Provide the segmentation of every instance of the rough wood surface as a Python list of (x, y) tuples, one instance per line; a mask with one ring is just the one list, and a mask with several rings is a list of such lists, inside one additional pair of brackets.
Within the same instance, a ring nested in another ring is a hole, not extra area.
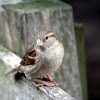
[[(14, 5), (10, 5), (3, 7), (4, 9), (4, 16), (0, 19), (2, 23), (2, 25), (0, 22), (0, 43), (2, 44), (11, 50), (16, 54), (22, 57), (30, 46), (34, 43), (34, 39), (35, 33), (36, 33), (41, 30), (51, 30), (57, 35), (59, 39), (63, 44), (65, 49), (65, 53), (63, 62), (61, 67), (53, 74), (52, 75), (55, 80), (60, 84), (61, 84), (63, 89), (73, 97), (78, 100), (84, 100), (83, 98), (83, 94), (85, 93), (87, 93), (82, 91), (84, 86), (82, 86), (85, 81), (84, 79), (85, 73), (84, 65), (81, 66), (80, 62), (82, 58), (83, 51), (80, 55), (81, 57), (79, 60), (78, 57), (78, 53), (80, 50), (81, 49), (77, 49), (76, 39), (79, 39), (81, 35), (77, 38), (75, 36), (73, 21), (73, 15), (71, 6), (70, 6), (67, 4), (60, 2), (60, 1), (55, 3), (51, 1), (47, 0), (38, 0), (38, 2), (24, 3), (22, 3)], [(83, 45), (80, 39), (79, 41), (79, 48), (81, 48), (84, 46)], [(83, 76), (81, 76), (81, 71), (83, 74)], [(7, 31), (2, 31), (2, 30), (6, 30)], [(11, 38), (11, 40), (8, 39)], [(4, 19), (4, 23), (3, 21)], [(81, 70), (82, 68), (82, 72)]]
[(5, 74), (8, 70), (8, 69), (10, 70), (16, 66), (18, 66), (21, 59), (18, 56), (4, 48), (4, 47), (0, 45), (0, 99), (3, 100), (74, 100), (74, 98), (73, 98), (63, 90), (61, 88), (57, 87), (48, 87), (44, 86), (39, 88), (39, 90), (38, 90), (31, 84), (34, 83), (24, 78), (21, 81), (17, 82), (14, 81), (13, 76), (15, 74), (10, 75), (6, 77), (5, 78)]

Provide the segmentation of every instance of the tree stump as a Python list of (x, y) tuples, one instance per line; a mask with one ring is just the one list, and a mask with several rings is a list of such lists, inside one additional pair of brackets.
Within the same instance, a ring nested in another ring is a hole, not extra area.
[[(34, 2), (36, 1), (25, 3), (20, 3), (15, 5), (11, 5), (3, 6), (4, 10), (3, 16), (1, 20), (3, 19), (4, 20), (2, 25), (5, 31), (3, 35), (0, 31), (0, 43), (1, 43), (9, 49), (18, 55), (22, 57), (26, 52), (30, 46), (34, 43), (34, 36), (38, 31), (45, 30), (50, 30), (54, 32), (58, 37), (63, 44), (65, 49), (65, 53), (64, 58), (62, 65), (57, 71), (57, 72), (52, 74), (52, 75), (57, 82), (62, 86), (64, 90), (76, 99), (79, 100), (83, 100), (83, 95), (81, 79), (83, 76), (81, 77), (80, 75), (78, 54), (76, 53), (78, 52), (76, 44), (76, 40), (74, 30), (73, 20), (72, 7), (67, 4), (63, 3), (59, 1), (55, 2), (42, 0), (43, 1), (39, 0), (38, 1)], [(2, 42), (1, 40), (2, 38)]]

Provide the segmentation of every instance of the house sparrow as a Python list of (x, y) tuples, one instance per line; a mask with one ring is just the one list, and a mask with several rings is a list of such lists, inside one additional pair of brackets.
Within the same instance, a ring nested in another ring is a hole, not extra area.
[[(55, 35), (52, 31), (42, 31), (37, 33), (35, 38), (36, 40), (36, 44), (32, 46), (24, 56), (21, 61), (19, 66), (6, 74), (7, 76), (10, 73), (17, 72), (24, 73), (27, 78), (36, 82), (40, 83), (42, 85), (38, 85), (40, 86), (44, 85), (49, 86), (58, 86), (58, 84), (51, 78), (49, 74), (52, 72), (57, 70), (61, 64), (63, 59), (64, 53), (64, 48), (61, 42), (58, 41)], [(51, 83), (46, 82), (42, 80), (37, 79), (39, 78), (42, 77), (51, 82)], [(48, 77), (43, 77), (46, 76)]]

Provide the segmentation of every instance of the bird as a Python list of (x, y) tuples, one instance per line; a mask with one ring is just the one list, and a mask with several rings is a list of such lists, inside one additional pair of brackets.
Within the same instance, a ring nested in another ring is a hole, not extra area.
[[(35, 44), (31, 46), (31, 47), (23, 57), (21, 61), (19, 66), (7, 73), (6, 76), (11, 73), (17, 72), (24, 73), (27, 79), (31, 80), (40, 84), (36, 85), (39, 87), (44, 86), (49, 86), (47, 87), (54, 86), (59, 86), (59, 84), (54, 81), (50, 75), (51, 73), (56, 71), (62, 63), (64, 55), (64, 48), (63, 44), (59, 41), (55, 34), (51, 31), (41, 31), (37, 33), (36, 32), (35, 40)], [(48, 82), (44, 81), (37, 78), (42, 78), (48, 81), (50, 82)]]

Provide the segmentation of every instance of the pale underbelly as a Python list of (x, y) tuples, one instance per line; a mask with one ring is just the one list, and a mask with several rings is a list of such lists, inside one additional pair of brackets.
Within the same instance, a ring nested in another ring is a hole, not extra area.
[(59, 67), (59, 65), (56, 65), (56, 64), (52, 62), (52, 64), (51, 64), (47, 62), (43, 63), (45, 64), (41, 64), (40, 68), (38, 64), (37, 66), (38, 67), (33, 70), (34, 71), (31, 70), (27, 73), (25, 73), (26, 77), (31, 78), (35, 78), (48, 75), (49, 74), (52, 72), (56, 71)]

